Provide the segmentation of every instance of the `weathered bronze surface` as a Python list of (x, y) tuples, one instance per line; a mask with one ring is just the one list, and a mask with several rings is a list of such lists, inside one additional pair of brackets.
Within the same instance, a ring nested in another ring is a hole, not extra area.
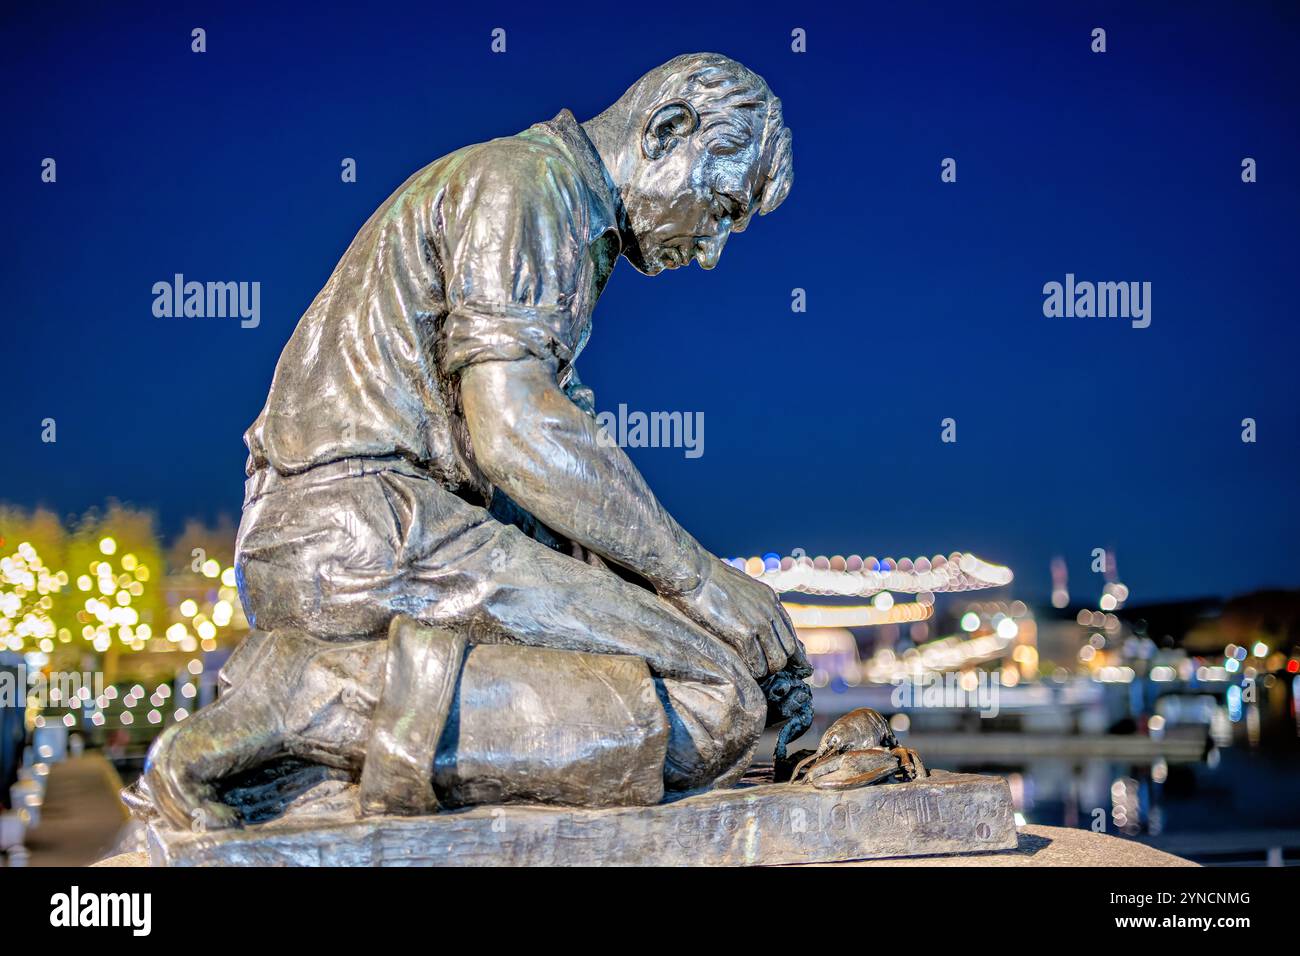
[(730, 235), (780, 205), (792, 184), (791, 141), (779, 101), (761, 78), (726, 56), (680, 56), (645, 75), (604, 113), (581, 124), (567, 110), (516, 135), (460, 149), (416, 172), (370, 217), (302, 318), (278, 362), (265, 407), (248, 431), (247, 491), (235, 556), (240, 595), (254, 632), (231, 660), (220, 699), (162, 734), (128, 803), (171, 827), (200, 831), (241, 826), (307, 769), (357, 783), (358, 806), (368, 815), (419, 814), (466, 804), (526, 802), (596, 807), (657, 803), (664, 795), (728, 785), (745, 773), (765, 724), (785, 724), (780, 750), (812, 719), (806, 656), (773, 589), (709, 555), (662, 507), (624, 452), (602, 434), (574, 364), (589, 337), (593, 309), (620, 255), (647, 275), (696, 263), (713, 269)]
[[(812, 721), (811, 667), (773, 587), (713, 557), (665, 511), (616, 442), (602, 432), (574, 364), (590, 334), (593, 309), (620, 255), (647, 275), (696, 263), (713, 269), (730, 235), (782, 203), (792, 183), (791, 142), (779, 101), (759, 76), (721, 55), (684, 55), (645, 75), (603, 114), (581, 124), (567, 111), (518, 134), (456, 151), (411, 176), (363, 226), (282, 351), (264, 408), (249, 430), (245, 504), (235, 552), (239, 591), (253, 630), (223, 669), (220, 699), (160, 735), (141, 780), (123, 796), (147, 826), (155, 864), (733, 864), (829, 861), (1003, 849), (1017, 843), (1009, 793), (1002, 779), (929, 773), (877, 712), (859, 709), (831, 725), (816, 751), (787, 752)], [(962, 558), (956, 575), (888, 581), (901, 589), (984, 587), (983, 564)], [(749, 770), (764, 726), (780, 727), (772, 768), (757, 776)]]

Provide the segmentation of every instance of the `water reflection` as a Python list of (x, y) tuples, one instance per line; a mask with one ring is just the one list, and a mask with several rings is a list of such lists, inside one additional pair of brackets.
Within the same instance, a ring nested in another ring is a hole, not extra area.
[[(1300, 863), (1300, 766), (1295, 749), (1264, 719), (1258, 703), (1246, 703), (1237, 714), (1213, 696), (1189, 694), (1161, 697), (1146, 722), (1148, 733), (1034, 733), (1015, 730), (958, 712), (915, 711), (891, 715), (901, 742), (920, 751), (930, 766), (956, 771), (1002, 775), (1009, 783), (1019, 822), (1077, 828), (1140, 840), (1205, 863)], [(862, 702), (826, 691), (818, 696), (818, 725), (800, 745), (813, 746), (818, 732), (837, 716)], [(1084, 715), (1074, 725), (1097, 726), (1097, 720)]]

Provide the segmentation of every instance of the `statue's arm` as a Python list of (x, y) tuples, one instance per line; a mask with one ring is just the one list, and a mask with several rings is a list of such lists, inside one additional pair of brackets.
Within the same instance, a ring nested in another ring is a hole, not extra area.
[(587, 252), (577, 173), (568, 163), (526, 147), (485, 146), (477, 163), (467, 163), (442, 206), (444, 283), (447, 309), (439, 358), (441, 374), (457, 381), (475, 458), (487, 479), (545, 525), (601, 557), (636, 572), (679, 611), (738, 651), (757, 679), (783, 668), (788, 659), (805, 668), (792, 624), (772, 589), (708, 554), (662, 507), (622, 449), (602, 437), (586, 391), (574, 386), (566, 396), (557, 379), (557, 366), (578, 343), (569, 341), (574, 296)]
[(545, 524), (596, 553), (639, 574), (665, 595), (683, 594), (698, 589), (714, 559), (663, 508), (626, 454), (612, 442), (600, 440), (599, 424), (557, 387), (553, 371), (539, 359), (481, 362), (463, 370), (460, 383), (461, 398), (476, 460), (488, 479)]

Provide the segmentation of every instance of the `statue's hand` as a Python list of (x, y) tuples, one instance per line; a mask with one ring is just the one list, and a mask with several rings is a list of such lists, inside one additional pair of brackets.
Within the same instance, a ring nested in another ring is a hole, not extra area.
[(769, 586), (714, 558), (709, 559), (699, 587), (685, 594), (667, 596), (668, 600), (689, 617), (737, 651), (757, 680), (782, 670), (789, 662), (796, 671), (807, 668), (807, 662), (790, 620), (775, 592)]

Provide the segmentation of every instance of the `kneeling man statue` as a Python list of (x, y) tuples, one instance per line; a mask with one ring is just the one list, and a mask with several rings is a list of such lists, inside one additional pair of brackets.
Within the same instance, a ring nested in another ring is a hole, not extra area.
[(238, 826), (246, 819), (224, 795), (241, 781), (274, 779), (276, 765), (320, 766), (356, 783), (362, 813), (417, 815), (475, 803), (535, 802), (594, 807), (658, 803), (668, 791), (692, 791), (732, 784), (747, 769), (765, 725), (784, 724), (780, 750), (812, 720), (806, 656), (773, 589), (713, 557), (667, 513), (623, 451), (603, 436), (574, 364), (590, 333), (593, 309), (620, 255), (648, 276), (691, 263), (714, 268), (729, 237), (782, 203), (792, 182), (791, 138), (779, 101), (760, 77), (724, 55), (681, 55), (644, 76), (605, 112), (582, 124), (567, 110), (516, 135), (460, 149), (416, 172), (371, 216), (299, 323), (279, 360), (264, 409), (249, 429), (246, 495), (235, 555), (240, 595), (253, 631), (226, 664), (221, 698), (160, 736), (134, 799), (136, 808), (184, 828)]

